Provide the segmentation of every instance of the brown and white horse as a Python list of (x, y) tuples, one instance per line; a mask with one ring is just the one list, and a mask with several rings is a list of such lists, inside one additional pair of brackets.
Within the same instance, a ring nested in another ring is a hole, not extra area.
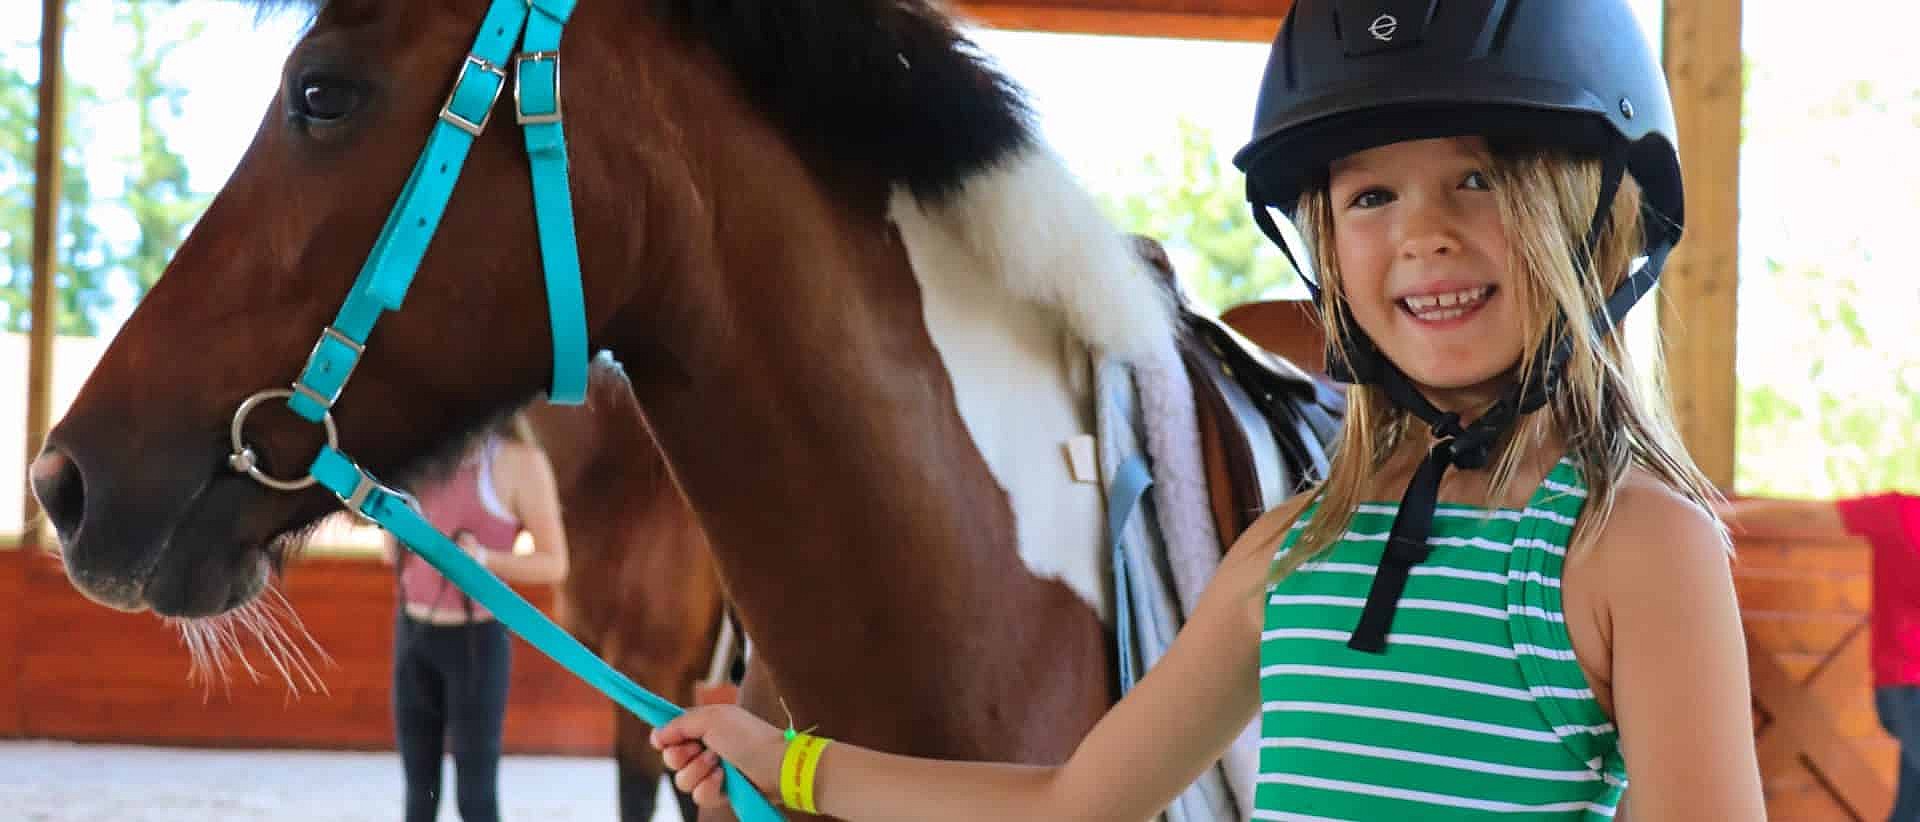
[[(562, 84), (589, 342), (622, 362), (661, 454), (698, 519), (755, 652), (741, 700), (762, 715), (834, 736), (908, 754), (1034, 762), (1062, 761), (1116, 696), (1101, 486), (1076, 473), (1062, 446), (1093, 432), (1092, 359), (1142, 356), (1187, 331), (1168, 293), (1038, 138), (1015, 86), (987, 65), (931, 0), (584, 0), (566, 32)], [(324, 489), (277, 493), (227, 468), (227, 426), (244, 397), (291, 380), (351, 283), (420, 150), (486, 7), (486, 0), (330, 0), (286, 61), (283, 83), (237, 169), (98, 365), (32, 469), (34, 487), (57, 529), (73, 584), (103, 605), (187, 617), (217, 614), (256, 597), (292, 534), (339, 507)], [(376, 476), (403, 486), (478, 427), (531, 399), (547, 383), (551, 359), (525, 149), (506, 114), (478, 138), (404, 306), (380, 323), (334, 413), (343, 450)], [(320, 430), (273, 404), (254, 413), (246, 434), (270, 474), (297, 477), (321, 441)]]

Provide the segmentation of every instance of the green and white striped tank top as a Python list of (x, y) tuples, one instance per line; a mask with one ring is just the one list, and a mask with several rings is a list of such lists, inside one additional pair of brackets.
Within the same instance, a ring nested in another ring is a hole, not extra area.
[[(1318, 822), (1325, 820), (1590, 820), (1611, 818), (1627, 781), (1615, 727), (1599, 706), (1575, 658), (1564, 621), (1560, 582), (1566, 546), (1587, 494), (1578, 468), (1563, 459), (1521, 511), (1442, 504), (1435, 514), (1429, 559), (1412, 570), (1383, 655), (1351, 650), (1345, 643), (1357, 623), (1398, 506), (1362, 504), (1337, 545), (1269, 588), (1261, 647), (1261, 748), (1255, 819)], [(1282, 545), (1283, 556), (1316, 510), (1310, 507)]]

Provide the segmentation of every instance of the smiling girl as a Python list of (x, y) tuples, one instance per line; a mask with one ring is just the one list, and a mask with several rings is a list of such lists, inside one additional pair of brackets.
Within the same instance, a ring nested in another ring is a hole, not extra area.
[[(1269, 512), (1239, 538), (1178, 641), (1061, 765), (1047, 767), (915, 759), (783, 732), (736, 708), (698, 708), (654, 734), (679, 787), (705, 806), (722, 802), (719, 756), (796, 808), (856, 820), (1140, 820), (1156, 814), (1218, 757), (1257, 713), (1263, 738), (1254, 816), (1268, 820), (1616, 819), (1630, 796), (1633, 820), (1763, 819), (1742, 630), (1712, 490), (1678, 445), (1663, 411), (1643, 395), (1615, 327), (1652, 285), (1681, 230), (1682, 198), (1671, 106), (1660, 67), (1625, 0), (1500, 3), (1298, 0), (1274, 47), (1250, 145), (1239, 156), (1258, 221), (1310, 276), (1330, 341), (1329, 370), (1351, 386), (1345, 431), (1327, 482)], [(1269, 211), (1277, 208), (1299, 232), (1292, 242)]]

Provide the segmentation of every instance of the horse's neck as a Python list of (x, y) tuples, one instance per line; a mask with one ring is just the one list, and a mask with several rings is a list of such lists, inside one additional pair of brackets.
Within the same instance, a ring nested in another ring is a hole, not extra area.
[(684, 491), (702, 514), (722, 563), (739, 569), (731, 577), (773, 600), (838, 592), (859, 594), (848, 616), (865, 606), (922, 608), (923, 598), (888, 604), (886, 592), (867, 591), (869, 583), (940, 584), (945, 591), (988, 583), (1012, 557), (1014, 523), (955, 403), (940, 356), (919, 322), (920, 306), (905, 259), (883, 222), (859, 227), (868, 237), (821, 245), (816, 238), (758, 236), (736, 270), (762, 272), (752, 288), (739, 288), (730, 305), (705, 311), (699, 324), (682, 326), (699, 338), (670, 344), (688, 381), (675, 384), (640, 379), (635, 387)]
[[(817, 711), (838, 722), (855, 721), (833, 692), (855, 687), (864, 705), (893, 703), (919, 717), (930, 694), (967, 690), (1007, 704), (1008, 721), (1044, 709), (1080, 722), (1087, 694), (1097, 706), (1105, 696), (1104, 636), (1087, 594), (1097, 595), (1098, 485), (1072, 483), (1061, 445), (1085, 429), (1087, 410), (1066, 386), (1078, 356), (1058, 327), (1033, 308), (961, 279), (950, 265), (916, 281), (913, 265), (933, 266), (918, 247), (911, 259), (890, 221), (787, 201), (789, 220), (762, 223), (718, 252), (710, 292), (727, 303), (700, 307), (698, 322), (660, 326), (688, 330), (684, 338), (646, 346), (674, 352), (683, 381), (636, 380), (637, 391), (678, 480), (699, 514), (760, 662), (768, 665), (795, 712)], [(939, 753), (998, 755), (1036, 753), (1015, 732), (1005, 744), (955, 739), (982, 724), (970, 720), (921, 731)], [(1019, 545), (1087, 541), (1066, 585), (1022, 561)], [(991, 691), (1023, 681), (1036, 692), (995, 699)], [(1031, 485), (1066, 489), (1051, 511)], [(899, 724), (898, 712), (868, 710), (864, 721)], [(889, 660), (891, 678), (870, 683), (875, 658)], [(966, 653), (968, 665), (952, 665), (950, 653)], [(1036, 670), (1050, 653), (1057, 670)]]
[[(645, 200), (645, 254), (624, 309), (606, 325), (676, 480), (698, 512), (763, 672), (770, 672), (800, 722), (833, 721), (835, 731), (900, 750), (966, 756), (1062, 758), (1105, 706), (1110, 663), (1098, 608), (1099, 487), (1074, 481), (1062, 445), (1087, 430), (1086, 384), (1072, 384), (1078, 358), (1057, 316), (1078, 327), (1153, 328), (1155, 317), (1116, 295), (1149, 284), (1124, 238), (1092, 243), (1072, 230), (1097, 221), (1097, 211), (1048, 156), (1022, 157), (931, 216), (906, 213), (884, 180), (825, 179), (706, 70), (652, 72), (678, 113), (659, 139), (686, 139), (648, 158), (687, 157), (686, 179), (649, 187), (646, 198), (602, 190), (608, 209), (584, 211), (606, 248), (633, 247), (625, 203)], [(931, 719), (940, 694), (966, 693), (987, 714)], [(581, 184), (620, 179), (626, 166), (582, 153)], [(1021, 543), (1060, 550), (1077, 559), (1022, 560)], [(1075, 288), (1105, 299), (1063, 298)]]

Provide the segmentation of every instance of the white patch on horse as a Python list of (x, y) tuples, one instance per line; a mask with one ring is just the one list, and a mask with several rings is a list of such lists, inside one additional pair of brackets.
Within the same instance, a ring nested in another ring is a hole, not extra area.
[(958, 408), (978, 449), (1008, 497), (1015, 516), (1021, 559), (1038, 577), (1060, 579), (1109, 623), (1111, 614), (1102, 487), (1074, 481), (1065, 443), (1094, 431), (1089, 347), (1124, 357), (1148, 351), (1173, 331), (1173, 304), (1128, 238), (1103, 217), (1089, 196), (1050, 152), (1037, 145), (969, 181), (957, 195), (930, 208), (899, 189), (890, 205), (920, 285), (927, 329), (951, 376)]

